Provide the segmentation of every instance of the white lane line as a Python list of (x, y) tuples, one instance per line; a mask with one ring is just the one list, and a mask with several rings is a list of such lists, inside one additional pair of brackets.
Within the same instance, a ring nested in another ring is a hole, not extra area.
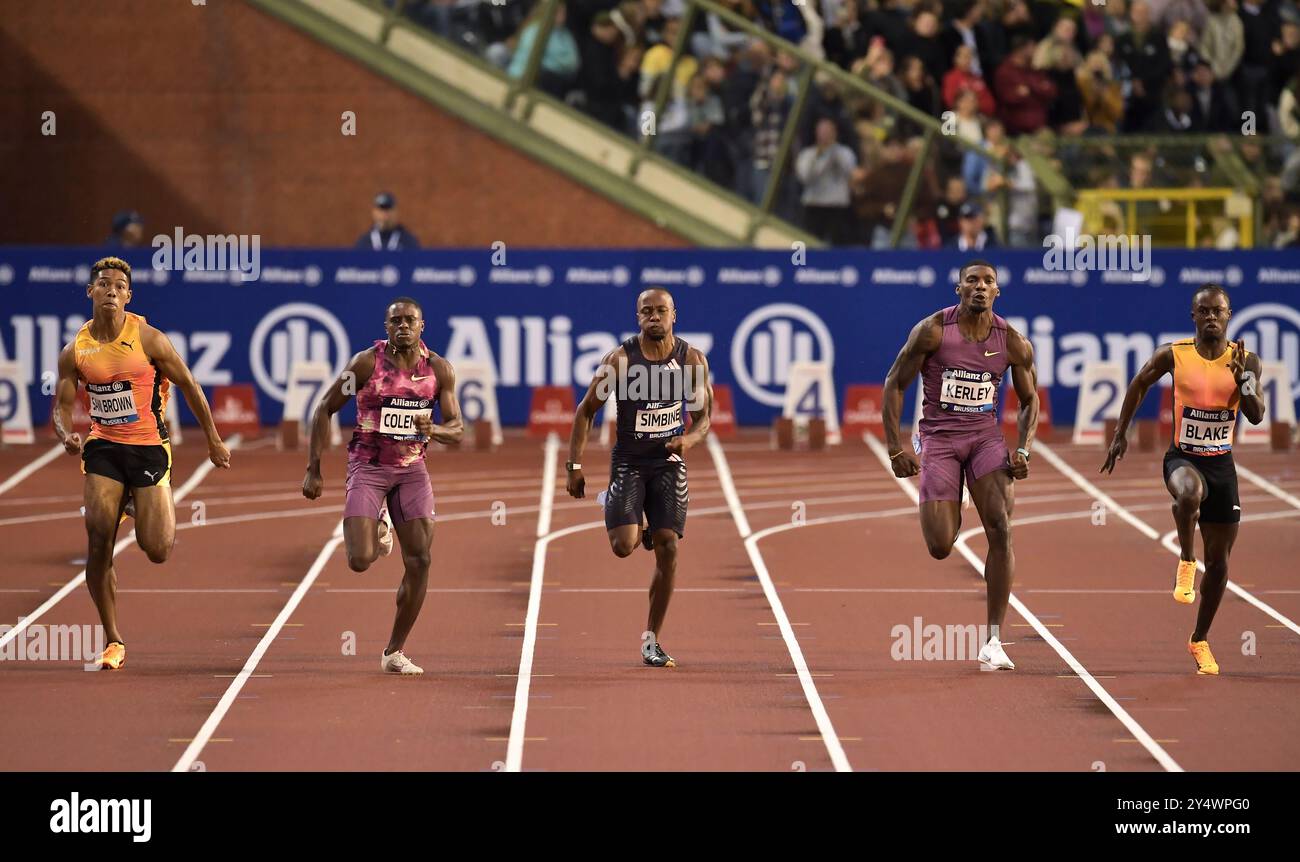
[(41, 468), (56, 458), (65, 451), (63, 444), (57, 444), (49, 450), (31, 462), (21, 468), (11, 476), (0, 484), (0, 494), (4, 494)]
[(507, 746), (506, 772), (521, 772), (529, 696), (536, 643), (547, 547), (553, 537), (550, 530), (556, 482), (556, 460), (559, 448), (559, 436), (553, 432), (547, 435), (544, 450), (544, 466), (530, 584), (529, 596), (523, 635), (517, 683)]
[(803, 653), (757, 544), (761, 536), (752, 532), (735, 486), (724, 450), (715, 436), (710, 435), (706, 439), (727, 503), (752, 565), (760, 582), (792, 661), (807, 702), (816, 722), (821, 738), (837, 772), (851, 772), (852, 768), (814, 682)]
[[(1110, 509), (1149, 538), (1157, 542), (1177, 556), (1181, 554), (1178, 544), (1170, 539), (1177, 531), (1163, 535), (1153, 527), (1135, 516), (1128, 510), (1099, 490), (1097, 486), (1080, 474), (1047, 446), (1039, 440), (1035, 450), (1042, 453), (1049, 463), (1092, 497), (1102, 502)], [(1227, 589), (1250, 604), (1300, 635), (1300, 626), (1229, 579), (1226, 585)], [(1249, 471), (1245, 471), (1264, 482), (1264, 487), (1271, 484)], [(1204, 572), (1204, 565), (1198, 560), (1198, 569)], [(1290, 496), (1278, 489), (1284, 498)], [(1239, 473), (1245, 469), (1237, 466)]]
[(268, 628), (238, 674), (232, 681), (219, 701), (174, 766), (171, 772), (188, 772), (206, 744), (210, 740), (247, 681), (253, 674), (258, 664), (306, 594), (336, 549), (344, 541), (343, 522), (340, 518), (331, 537), (324, 545), (310, 568), (274, 621)]
[[(1058, 654), (1084, 683), (1164, 769), (1173, 772), (1183, 772), (1182, 768), (1163, 748), (1109, 693), (1032, 612), (1012, 593), (1010, 597), (1010, 604)], [(984, 577), (984, 562), (972, 552), (967, 543), (968, 538), (983, 531), (982, 526), (962, 532), (954, 546), (980, 575)], [(881, 442), (872, 434), (865, 440), (886, 471), (892, 475), (892, 468), (888, 453)], [(897, 483), (914, 503), (919, 503), (919, 491), (909, 481), (895, 477)], [(1061, 519), (1060, 514), (1021, 519), (1018, 523), (1044, 522)], [(1043, 444), (1039, 441), (1036, 449), (1042, 452)], [(1076, 513), (1070, 513), (1064, 517), (1075, 517)]]
[(1257, 473), (1239, 464), (1236, 464), (1237, 472), (1253, 484), (1295, 508), (1300, 509), (1300, 498), (1287, 492), (1279, 486), (1263, 477)]
[[(31, 624), (37, 620), (85, 582), (86, 572), (84, 567), (79, 573), (31, 613), (21, 618), (14, 627), (0, 637), (0, 648), (15, 639)], [(173, 497), (173, 504), (181, 502), (215, 467), (210, 460), (203, 460), (189, 478), (176, 492)], [(112, 552), (112, 558), (134, 541), (135, 532), (134, 528), (114, 545)], [(240, 435), (234, 434), (226, 443), (228, 450), (233, 451), (237, 449), (242, 439)]]

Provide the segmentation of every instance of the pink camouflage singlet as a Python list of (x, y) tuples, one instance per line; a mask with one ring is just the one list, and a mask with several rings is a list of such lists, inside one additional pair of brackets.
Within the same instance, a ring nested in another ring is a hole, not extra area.
[(388, 354), (388, 341), (380, 340), (375, 343), (375, 368), (366, 385), (356, 393), (357, 415), (356, 429), (348, 445), (349, 462), (385, 466), (404, 467), (422, 460), (429, 441), (416, 432), (415, 419), (421, 415), (430, 416), (438, 399), (439, 389), (429, 350), (421, 340), (419, 346), (420, 360), (413, 369), (399, 369)]

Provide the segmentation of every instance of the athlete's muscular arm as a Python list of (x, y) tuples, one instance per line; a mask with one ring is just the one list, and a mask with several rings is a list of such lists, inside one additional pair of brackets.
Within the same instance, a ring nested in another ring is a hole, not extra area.
[(899, 479), (919, 474), (920, 465), (913, 451), (900, 445), (900, 417), (903, 406), (903, 393), (917, 377), (926, 358), (938, 350), (942, 340), (942, 312), (937, 312), (916, 324), (894, 362), (884, 383), (882, 412), (884, 431), (894, 473)]
[(1258, 355), (1246, 351), (1242, 342), (1238, 341), (1234, 344), (1231, 362), (1231, 370), (1241, 392), (1240, 405), (1241, 411), (1252, 424), (1257, 425), (1263, 421), (1265, 410), (1264, 400), (1259, 396), (1259, 380), (1261, 372), (1261, 364)]
[(1012, 382), (1019, 400), (1017, 450), (1009, 453), (1012, 478), (1025, 479), (1028, 475), (1028, 458), (1018, 450), (1028, 451), (1035, 435), (1040, 408), (1037, 390), (1037, 373), (1032, 345), (1024, 336), (1009, 327), (1007, 345), (1011, 369)]
[(230, 465), (230, 453), (222, 441), (214, 423), (208, 402), (203, 392), (165, 334), (155, 327), (147, 324), (141, 330), (142, 347), (145, 353), (152, 361), (159, 372), (179, 388), (191, 410), (198, 420), (206, 435), (210, 461), (219, 468), (228, 469)]
[(455, 389), (455, 372), (451, 365), (444, 357), (434, 357), (432, 363), (439, 386), (439, 403), (443, 424), (434, 424), (430, 417), (421, 416), (416, 421), (417, 430), (426, 437), (444, 444), (453, 444), (462, 440), (464, 429), (463, 420)]
[(1115, 434), (1110, 444), (1107, 457), (1099, 472), (1111, 473), (1116, 463), (1123, 458), (1127, 448), (1127, 431), (1134, 415), (1144, 399), (1151, 386), (1157, 383), (1161, 377), (1173, 371), (1174, 365), (1172, 344), (1164, 344), (1157, 348), (1152, 356), (1133, 379), (1128, 387), (1117, 424)]
[(309, 461), (302, 489), (304, 496), (309, 499), (317, 499), (323, 490), (323, 481), (320, 470), (320, 456), (328, 441), (330, 432), (330, 419), (368, 382), (374, 371), (376, 359), (374, 348), (372, 347), (355, 354), (346, 369), (327, 391), (317, 406), (313, 414), (309, 448)]
[(53, 414), (53, 422), (55, 433), (69, 455), (81, 455), (82, 442), (79, 434), (73, 431), (72, 410), (76, 397), (78, 382), (78, 375), (75, 363), (75, 343), (70, 343), (61, 351), (58, 361), (58, 379), (56, 384)]
[[(626, 363), (626, 353), (620, 346), (604, 358), (575, 413), (569, 446), (568, 461), (572, 463), (580, 463), (594, 418), (609, 397), (615, 393), (617, 376), (617, 365)], [(585, 495), (585, 478), (581, 469), (567, 471), (567, 491), (573, 497), (582, 499)]]
[(688, 449), (703, 440), (710, 431), (713, 394), (707, 361), (703, 354), (696, 348), (689, 348), (686, 357), (686, 366), (691, 369), (692, 391), (689, 396), (689, 405), (699, 405), (699, 409), (689, 410), (693, 425), (689, 432), (669, 440), (665, 446), (670, 453), (681, 455)]

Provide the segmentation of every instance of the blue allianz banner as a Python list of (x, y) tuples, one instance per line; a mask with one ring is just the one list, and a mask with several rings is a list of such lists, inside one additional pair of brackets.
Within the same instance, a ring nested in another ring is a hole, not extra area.
[[(384, 336), (382, 318), (389, 299), (407, 293), (423, 303), (427, 320), (426, 343), (455, 363), (474, 359), (495, 369), (503, 424), (524, 424), (533, 385), (586, 385), (602, 356), (635, 329), (634, 296), (646, 285), (672, 289), (679, 309), (677, 333), (707, 352), (716, 381), (731, 384), (740, 424), (767, 424), (779, 411), (791, 363), (801, 359), (830, 360), (839, 397), (848, 383), (880, 383), (913, 325), (926, 314), (954, 302), (957, 267), (973, 256), (956, 252), (808, 252), (805, 258), (782, 252), (678, 250), (513, 250), (456, 250), (376, 253), (352, 250), (260, 250), (255, 279), (229, 271), (154, 269), (152, 248), (122, 254), (136, 268), (132, 309), (169, 334), (203, 386), (255, 383), (264, 422), (280, 419), (290, 365), (299, 360), (322, 360), (338, 372), (352, 354)], [(1242, 339), (1265, 360), (1286, 363), (1290, 396), (1300, 395), (1300, 254), (1293, 252), (1155, 251), (1145, 281), (1130, 271), (1046, 268), (1041, 251), (992, 251), (1002, 291), (995, 308), (1035, 345), (1041, 384), (1050, 388), (1056, 424), (1072, 422), (1083, 365), (1105, 360), (1122, 362), (1131, 375), (1159, 343), (1191, 335), (1190, 300), (1196, 286), (1211, 280), (1229, 288), (1234, 312), (1229, 336)], [(0, 248), (0, 360), (16, 360), (25, 375), (36, 425), (48, 421), (57, 356), (91, 311), (85, 292), (90, 267), (103, 248)], [(13, 398), (0, 396), (0, 420)]]

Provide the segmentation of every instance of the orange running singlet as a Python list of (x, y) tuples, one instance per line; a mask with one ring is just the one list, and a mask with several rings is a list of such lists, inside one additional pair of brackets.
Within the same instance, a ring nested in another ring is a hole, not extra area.
[(1207, 456), (1231, 453), (1240, 395), (1231, 370), (1232, 343), (1214, 360), (1206, 360), (1198, 353), (1193, 338), (1172, 343), (1174, 360), (1173, 381), (1173, 394), (1174, 447), (1186, 454)]
[(74, 358), (79, 377), (85, 381), (89, 396), (92, 425), (89, 438), (136, 445), (159, 445), (169, 440), (164, 418), (171, 385), (146, 355), (142, 344), (141, 331), (146, 321), (143, 317), (126, 311), (124, 328), (111, 343), (99, 342), (90, 333), (90, 321), (79, 330), (74, 343)]

